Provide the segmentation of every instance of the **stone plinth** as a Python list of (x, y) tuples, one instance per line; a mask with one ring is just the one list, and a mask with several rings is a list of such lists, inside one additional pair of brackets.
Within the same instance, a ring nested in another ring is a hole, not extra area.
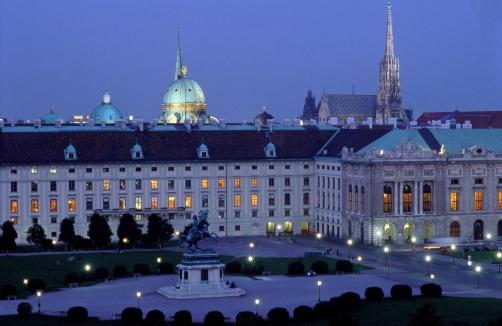
[(162, 295), (172, 299), (181, 299), (204, 298), (219, 297), (240, 296), (245, 294), (244, 290), (237, 288), (229, 288), (223, 280), (224, 270), (224, 265), (220, 261), (217, 253), (212, 250), (194, 253), (184, 253), (181, 264), (177, 264), (179, 280), (176, 286), (159, 288), (157, 292)]

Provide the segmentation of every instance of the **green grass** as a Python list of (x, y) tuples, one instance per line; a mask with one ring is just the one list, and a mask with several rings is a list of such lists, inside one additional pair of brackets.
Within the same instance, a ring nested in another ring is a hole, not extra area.
[(452, 253), (442, 253), (443, 255), (450, 256), (454, 255), (455, 259), (462, 259), (467, 260), (469, 255), (471, 256), (471, 261), (476, 262), (480, 262), (487, 263), (490, 259), (492, 264), (497, 264), (502, 263), (502, 259), (497, 258), (497, 253), (502, 251), (495, 250), (489, 251), (481, 251), (465, 252), (458, 250), (457, 250)]

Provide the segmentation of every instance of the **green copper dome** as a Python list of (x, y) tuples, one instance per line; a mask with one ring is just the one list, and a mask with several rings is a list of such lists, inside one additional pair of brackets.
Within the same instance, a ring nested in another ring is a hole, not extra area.
[(176, 104), (206, 104), (204, 94), (201, 88), (198, 83), (191, 79), (186, 77), (186, 75), (182, 75), (182, 77), (176, 80), (170, 84), (165, 93), (164, 97), (163, 104), (169, 105)]
[(55, 121), (59, 119), (60, 121), (61, 119), (61, 117), (55, 113), (54, 113), (53, 109), (55, 108), (52, 106), (51, 105), (51, 110), (48, 114), (44, 115), (41, 119), (43, 120), (45, 124), (55, 124)]
[(114, 123), (118, 119), (123, 119), (123, 115), (120, 112), (115, 106), (111, 104), (110, 95), (108, 91), (103, 92), (103, 100), (102, 104), (97, 107), (92, 113), (90, 118), (95, 120), (96, 123), (101, 123), (103, 120), (107, 123)]

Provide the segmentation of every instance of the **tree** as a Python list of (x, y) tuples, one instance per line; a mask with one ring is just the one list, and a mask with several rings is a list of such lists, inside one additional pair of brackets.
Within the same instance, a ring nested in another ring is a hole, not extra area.
[(58, 241), (65, 243), (65, 252), (67, 249), (68, 243), (73, 244), (75, 240), (75, 238), (74, 221), (68, 218), (65, 218), (61, 221), (60, 226), (60, 233), (58, 239)]
[(7, 256), (9, 252), (9, 249), (15, 249), (16, 245), (15, 240), (17, 237), (17, 233), (12, 222), (10, 221), (5, 221), (2, 226), (1, 229), (2, 229), (2, 233), (1, 240), (2, 248), (6, 248)]
[(120, 218), (120, 222), (117, 229), (117, 234), (120, 243), (123, 243), (123, 238), (127, 238), (129, 243), (134, 244), (138, 242), (141, 238), (142, 234), (142, 230), (143, 224), (138, 224), (132, 214), (126, 213)]
[(159, 241), (159, 246), (162, 247), (162, 242), (167, 241), (171, 238), (174, 231), (173, 227), (168, 220), (162, 219), (159, 215), (155, 214), (151, 214), (148, 218), (147, 233), (148, 237), (152, 242)]
[[(36, 249), (38, 253), (38, 245), (43, 243), (46, 239), (46, 236), (45, 231), (41, 225), (37, 224), (30, 226), (26, 233), (27, 233), (26, 241), (31, 244), (36, 244)], [(42, 250), (43, 252), (43, 248), (42, 246)]]
[(103, 246), (111, 242), (111, 237), (113, 234), (110, 228), (108, 223), (105, 218), (97, 213), (94, 213), (91, 217), (88, 229), (88, 235), (91, 240), (95, 246), (99, 248), (101, 246), (103, 249)]

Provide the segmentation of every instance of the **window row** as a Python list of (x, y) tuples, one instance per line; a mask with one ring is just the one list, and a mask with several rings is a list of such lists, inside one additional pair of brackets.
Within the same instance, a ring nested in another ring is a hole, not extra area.
[[(410, 185), (404, 185), (403, 190), (401, 201), (402, 207), (402, 211), (405, 213), (409, 213), (413, 212), (413, 202), (412, 189)], [(383, 213), (393, 213), (393, 188), (389, 185), (385, 185), (383, 189)], [(432, 211), (431, 192), (431, 185), (425, 184), (422, 188), (421, 201), (422, 199), (422, 211), (427, 212)]]
[[(331, 210), (329, 209), (340, 211), (341, 204), (340, 197), (340, 193), (332, 193), (332, 198), (330, 202), (330, 194), (328, 191), (327, 193), (318, 191), (317, 194), (317, 207), (319, 208), (326, 209)], [(360, 204), (364, 207), (364, 203)], [(364, 202), (364, 198), (361, 200)], [(364, 193), (364, 188), (363, 191)]]
[(317, 176), (317, 185), (319, 188), (323, 188), (340, 190), (341, 186), (341, 178), (329, 177), (322, 176)]
[[(358, 185), (354, 185), (354, 193), (353, 190), (352, 185), (349, 185), (348, 198), (348, 210), (357, 212), (364, 213), (364, 186), (358, 187)], [(353, 204), (354, 201), (354, 206)]]
[[(474, 191), (473, 196), (473, 210), (478, 211), (480, 211), (484, 209), (483, 204), (483, 197), (484, 193), (481, 191)], [(460, 207), (459, 202), (460, 196), (459, 192), (455, 191), (451, 191), (453, 192), (450, 192), (450, 211), (459, 211)], [(502, 210), (502, 190), (498, 190), (497, 193), (497, 206), (496, 206), (498, 210)]]

